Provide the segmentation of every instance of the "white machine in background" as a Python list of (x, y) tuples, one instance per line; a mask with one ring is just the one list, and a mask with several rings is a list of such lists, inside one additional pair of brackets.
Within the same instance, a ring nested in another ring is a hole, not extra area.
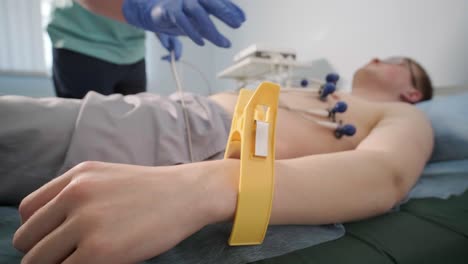
[[(273, 81), (281, 85), (281, 90), (285, 92), (291, 92), (314, 93), (318, 99), (326, 102), (328, 96), (335, 92), (339, 78), (338, 74), (331, 72), (329, 65), (326, 61), (322, 60), (308, 63), (303, 63), (296, 61), (296, 51), (289, 49), (274, 49), (257, 45), (253, 45), (235, 55), (234, 60), (235, 64), (218, 74), (218, 78), (228, 78), (237, 80), (239, 84), (239, 88), (244, 88), (253, 83), (261, 82), (266, 80)], [(356, 132), (356, 127), (351, 124), (344, 124), (341, 120), (337, 120), (335, 114), (347, 111), (347, 103), (340, 101), (326, 109), (304, 109), (280, 103), (278, 107), (299, 113), (301, 117), (313, 122), (322, 127), (333, 130), (334, 135), (338, 140), (344, 136), (353, 136)], [(328, 71), (328, 74), (323, 74), (323, 70)]]
[[(238, 87), (245, 87), (249, 84), (267, 80), (275, 82), (286, 88), (295, 87), (305, 87), (300, 84), (306, 79), (310, 89), (310, 84), (317, 83), (316, 89), (323, 81), (317, 79), (323, 76), (323, 62), (321, 66), (313, 62), (300, 62), (296, 60), (297, 56), (295, 50), (291, 49), (281, 49), (268, 47), (264, 45), (255, 44), (241, 51), (234, 56), (234, 64), (221, 72), (217, 76), (218, 78), (235, 79), (238, 83)], [(329, 66), (326, 70), (330, 72)]]
[(246, 58), (251, 57), (269, 59), (289, 61), (296, 61), (296, 51), (292, 49), (282, 49), (267, 47), (263, 45), (255, 44), (241, 51), (234, 56), (234, 62), (238, 62)]

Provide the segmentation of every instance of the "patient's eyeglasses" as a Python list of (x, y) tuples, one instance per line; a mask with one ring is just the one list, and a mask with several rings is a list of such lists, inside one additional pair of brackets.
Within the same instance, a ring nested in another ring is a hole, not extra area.
[(413, 69), (412, 65), (413, 65), (412, 61), (406, 58), (402, 57), (390, 57), (380, 61), (388, 64), (401, 65), (405, 67), (409, 70), (410, 73), (411, 83), (416, 89), (418, 88), (417, 83)]

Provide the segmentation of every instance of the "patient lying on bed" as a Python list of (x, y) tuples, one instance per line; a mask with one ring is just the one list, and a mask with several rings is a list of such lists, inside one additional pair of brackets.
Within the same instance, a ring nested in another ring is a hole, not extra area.
[[(402, 199), (417, 180), (432, 150), (433, 140), (431, 126), (422, 113), (409, 104), (432, 98), (432, 88), (427, 74), (416, 62), (406, 59), (380, 61), (376, 58), (355, 73), (352, 94), (337, 93), (326, 102), (318, 100), (316, 95), (299, 93), (281, 93), (276, 132), (275, 192), (270, 224), (324, 224), (358, 220), (386, 212)], [(212, 223), (231, 220), (235, 212), (240, 161), (234, 159), (197, 162), (175, 166), (143, 166), (98, 162), (86, 162), (79, 164), (26, 197), (19, 206), (23, 224), (15, 233), (14, 246), (25, 253), (24, 263), (86, 263), (92, 259), (94, 263), (132, 263), (144, 260), (168, 250), (204, 226)], [(349, 110), (336, 118), (356, 126), (357, 132), (354, 136), (336, 139), (333, 133), (304, 118), (288, 107), (325, 109), (339, 100), (347, 102)], [(209, 98), (231, 115), (236, 101), (236, 95), (226, 93)], [(69, 104), (80, 104), (77, 100)], [(128, 163), (139, 164), (137, 160)]]

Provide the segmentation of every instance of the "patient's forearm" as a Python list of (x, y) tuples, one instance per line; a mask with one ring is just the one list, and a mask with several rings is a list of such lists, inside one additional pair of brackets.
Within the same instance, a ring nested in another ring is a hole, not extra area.
[(79, 3), (84, 7), (93, 12), (119, 21), (126, 22), (122, 12), (122, 7), (124, 0), (74, 0)]
[(368, 151), (349, 151), (329, 154), (325, 154), (289, 160), (277, 161), (276, 166), (275, 191), (271, 222), (273, 224), (323, 224), (336, 223), (365, 218), (386, 212), (398, 201), (402, 198), (402, 188), (398, 184), (396, 171), (382, 154)]
[[(324, 154), (288, 160), (277, 160), (275, 167), (275, 185), (274, 198), (270, 223), (275, 224), (328, 224), (360, 219), (383, 213), (387, 211), (398, 201), (403, 197), (404, 193), (411, 186), (401, 186), (396, 171), (381, 154), (370, 151), (350, 151), (328, 154)], [(220, 192), (226, 197), (226, 204), (223, 208), (224, 221), (233, 219), (236, 204), (232, 194), (237, 192), (239, 160), (230, 160), (225, 163), (226, 169), (229, 173), (222, 189), (228, 186), (232, 190)]]

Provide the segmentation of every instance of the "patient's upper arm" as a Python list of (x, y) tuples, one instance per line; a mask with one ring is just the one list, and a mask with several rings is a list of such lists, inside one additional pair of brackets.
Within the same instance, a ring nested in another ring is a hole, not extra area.
[(414, 106), (401, 103), (393, 103), (386, 106), (384, 113), (381, 119), (372, 130), (368, 136), (358, 145), (357, 150), (375, 151), (381, 153), (395, 170), (397, 179), (402, 187), (402, 192), (407, 192), (416, 181), (420, 175), (427, 161), (431, 154), (433, 146), (433, 139), (432, 128), (425, 115)]

